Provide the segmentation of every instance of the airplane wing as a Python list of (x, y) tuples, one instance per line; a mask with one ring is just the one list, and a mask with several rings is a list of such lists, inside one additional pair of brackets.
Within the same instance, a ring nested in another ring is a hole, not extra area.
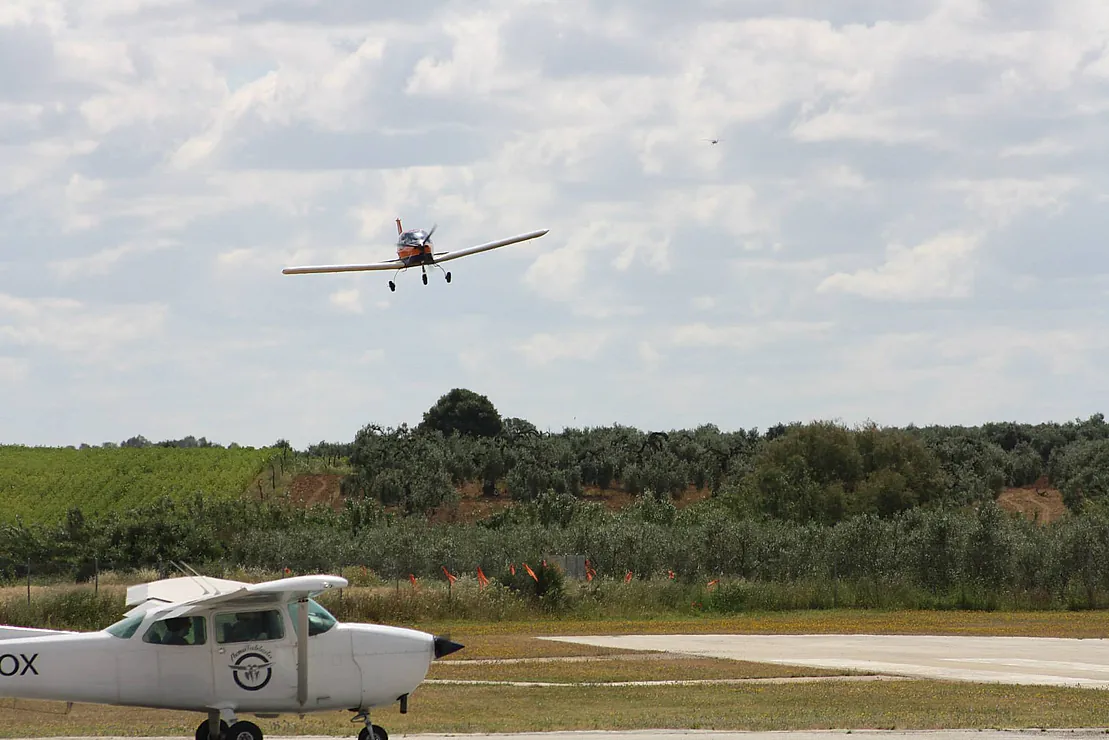
[(540, 237), (548, 233), (549, 229), (542, 229), (511, 237), (479, 245), (458, 250), (435, 254), (435, 262), (443, 262), (516, 243)]
[(289, 267), (282, 270), (282, 274), (294, 274), (327, 273), (385, 270), (399, 269), (404, 266), (403, 260), (395, 259), (390, 261), (362, 264), (328, 265)]
[(250, 585), (228, 592), (202, 596), (183, 603), (166, 613), (163, 618), (188, 615), (216, 605), (232, 607), (251, 607), (266, 604), (281, 604), (311, 597), (331, 588), (342, 588), (348, 586), (348, 581), (341, 576), (298, 576)]
[[(151, 593), (159, 593), (172, 598), (168, 599), (150, 596), (128, 613), (144, 611), (149, 607), (147, 600), (159, 600), (174, 607), (164, 610), (163, 619), (192, 614), (214, 606), (243, 607), (286, 603), (313, 596), (332, 588), (345, 588), (349, 582), (342, 577), (326, 575), (312, 575), (286, 578), (255, 584), (205, 578), (199, 579), (205, 583), (217, 586), (197, 595), (190, 594), (188, 598), (178, 601), (170, 596), (185, 593), (184, 584), (167, 584), (165, 589), (154, 589), (165, 582), (157, 582), (146, 585)], [(166, 579), (170, 581), (184, 581), (193, 579)], [(128, 594), (128, 606), (133, 598)]]

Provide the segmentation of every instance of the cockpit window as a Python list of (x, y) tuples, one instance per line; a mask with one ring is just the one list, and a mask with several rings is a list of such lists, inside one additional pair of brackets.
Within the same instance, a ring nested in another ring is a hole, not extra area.
[(148, 643), (166, 645), (204, 645), (206, 641), (205, 619), (201, 617), (175, 617), (170, 619), (155, 621), (143, 636), (143, 641)]
[[(332, 615), (321, 605), (313, 599), (308, 599), (308, 613), (309, 637), (324, 633), (331, 629), (337, 622), (336, 618)], [(299, 630), (298, 613), (299, 604), (294, 602), (289, 605), (289, 611), (295, 629)]]
[(274, 610), (216, 614), (214, 621), (214, 630), (218, 644), (253, 641), (276, 640), (284, 638), (284, 625), (279, 611)]
[(123, 619), (113, 624), (105, 629), (108, 633), (118, 638), (127, 639), (131, 637), (142, 623), (144, 618), (144, 614), (137, 614)]

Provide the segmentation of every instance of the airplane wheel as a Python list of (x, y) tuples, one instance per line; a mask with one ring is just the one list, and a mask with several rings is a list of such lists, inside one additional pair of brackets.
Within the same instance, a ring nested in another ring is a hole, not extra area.
[(237, 721), (228, 729), (225, 736), (230, 740), (263, 740), (263, 734), (260, 728), (254, 723), (247, 721)]
[(446, 281), (448, 284), (451, 283), (451, 274), (452, 273), (448, 272), (446, 274)]
[(422, 280), (424, 285), (428, 285), (428, 279), (426, 273), (422, 275)]
[[(195, 734), (195, 740), (210, 740), (208, 721), (204, 720), (198, 727)], [(224, 739), (228, 738), (228, 732), (229, 728), (227, 722), (221, 719), (220, 724), (220, 737)]]
[[(375, 724), (373, 726), (373, 736), (372, 740), (388, 740), (388, 734), (385, 729), (380, 726)], [(369, 729), (364, 728), (359, 732), (358, 740), (371, 740)]]
[(389, 281), (388, 285), (391, 292), (395, 292), (396, 288), (395, 284), (393, 281)]

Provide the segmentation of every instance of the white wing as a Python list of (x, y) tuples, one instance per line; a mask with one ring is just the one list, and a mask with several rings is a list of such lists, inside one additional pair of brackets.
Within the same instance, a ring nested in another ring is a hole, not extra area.
[(485, 251), (520, 242), (540, 237), (548, 233), (549, 229), (541, 229), (512, 237), (458, 250), (435, 254), (435, 261), (437, 263), (451, 260)]
[(204, 578), (198, 579), (211, 588), (203, 589), (197, 583), (196, 588), (199, 594), (186, 588), (183, 582), (193, 579), (170, 579), (145, 585), (149, 587), (144, 594), (136, 588), (134, 595), (128, 593), (128, 605), (139, 602), (128, 614), (144, 612), (150, 607), (150, 601), (174, 605), (172, 609), (166, 611), (162, 618), (188, 615), (218, 604), (234, 607), (285, 603), (312, 596), (330, 588), (342, 588), (348, 585), (347, 580), (339, 576), (321, 575), (311, 575), (286, 578), (255, 584)]
[(328, 273), (385, 270), (398, 269), (404, 266), (403, 260), (395, 259), (390, 261), (362, 264), (332, 265), (305, 266), (284, 268), (281, 273), (288, 274)]

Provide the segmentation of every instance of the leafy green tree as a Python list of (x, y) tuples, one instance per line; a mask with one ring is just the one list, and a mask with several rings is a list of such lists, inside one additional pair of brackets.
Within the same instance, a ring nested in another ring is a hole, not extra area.
[(502, 431), (503, 424), (500, 415), (495, 407), (487, 397), (466, 389), (456, 388), (441, 397), (423, 416), (423, 420), (417, 429), (421, 431), (438, 431), (447, 436), (457, 433), (461, 435), (476, 437), (493, 437)]

